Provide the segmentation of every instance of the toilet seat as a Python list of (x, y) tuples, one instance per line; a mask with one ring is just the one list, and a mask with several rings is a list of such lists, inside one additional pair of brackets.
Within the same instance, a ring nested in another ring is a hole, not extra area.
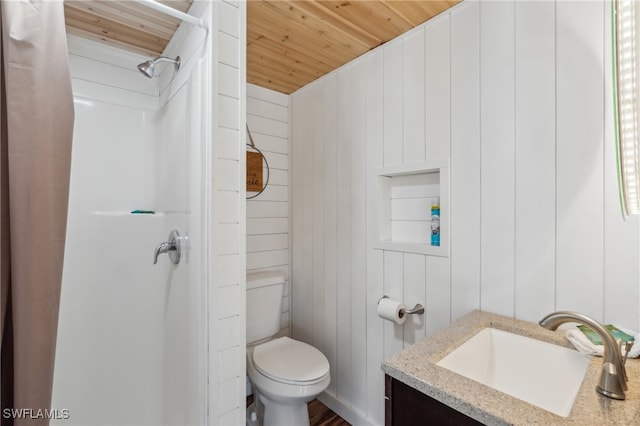
[(283, 383), (298, 385), (310, 385), (318, 383), (325, 379), (329, 372), (329, 364), (327, 359), (319, 350), (308, 344), (285, 337), (281, 337), (256, 346), (253, 351), (253, 360), (256, 370), (270, 379)]

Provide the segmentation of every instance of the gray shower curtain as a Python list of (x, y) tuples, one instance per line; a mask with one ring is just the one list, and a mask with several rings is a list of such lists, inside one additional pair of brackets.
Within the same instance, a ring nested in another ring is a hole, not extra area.
[[(0, 240), (1, 246), (0, 261), (1, 297), (0, 325), (1, 377), (0, 399), (2, 404), (1, 425), (47, 425), (50, 417), (74, 414), (50, 409), (59, 300), (65, 238), (73, 124), (74, 115), (62, 1), (32, 0), (2, 0), (0, 4), (1, 92), (0, 122), (1, 126), (0, 171)], [(59, 410), (65, 407), (52, 407)]]

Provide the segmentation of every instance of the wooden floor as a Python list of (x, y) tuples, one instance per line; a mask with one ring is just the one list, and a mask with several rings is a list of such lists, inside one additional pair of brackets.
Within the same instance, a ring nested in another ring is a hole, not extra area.
[[(314, 400), (307, 404), (308, 406), (310, 422), (310, 426), (351, 426), (351, 425), (319, 401), (318, 400)], [(247, 408), (253, 401), (253, 395), (247, 397)], [(284, 426), (296, 426), (294, 425), (281, 425)]]
[(308, 405), (310, 420), (310, 426), (349, 426), (351, 425), (319, 401), (317, 399), (310, 402)]

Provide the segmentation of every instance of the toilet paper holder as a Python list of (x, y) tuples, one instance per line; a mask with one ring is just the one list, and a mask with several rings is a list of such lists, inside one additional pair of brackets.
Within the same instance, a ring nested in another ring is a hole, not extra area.
[[(420, 315), (424, 314), (424, 306), (421, 304), (417, 304), (411, 309), (401, 309), (400, 313), (405, 314), (420, 314)], [(389, 298), (388, 296), (384, 295), (378, 301), (378, 305), (382, 299)]]

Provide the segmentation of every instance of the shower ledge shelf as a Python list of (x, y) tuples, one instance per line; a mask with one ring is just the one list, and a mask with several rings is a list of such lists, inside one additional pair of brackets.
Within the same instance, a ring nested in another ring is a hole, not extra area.
[(90, 212), (94, 215), (98, 216), (119, 217), (162, 217), (166, 214), (163, 212), (156, 212), (152, 214), (133, 214), (129, 211), (115, 210), (98, 210)]

